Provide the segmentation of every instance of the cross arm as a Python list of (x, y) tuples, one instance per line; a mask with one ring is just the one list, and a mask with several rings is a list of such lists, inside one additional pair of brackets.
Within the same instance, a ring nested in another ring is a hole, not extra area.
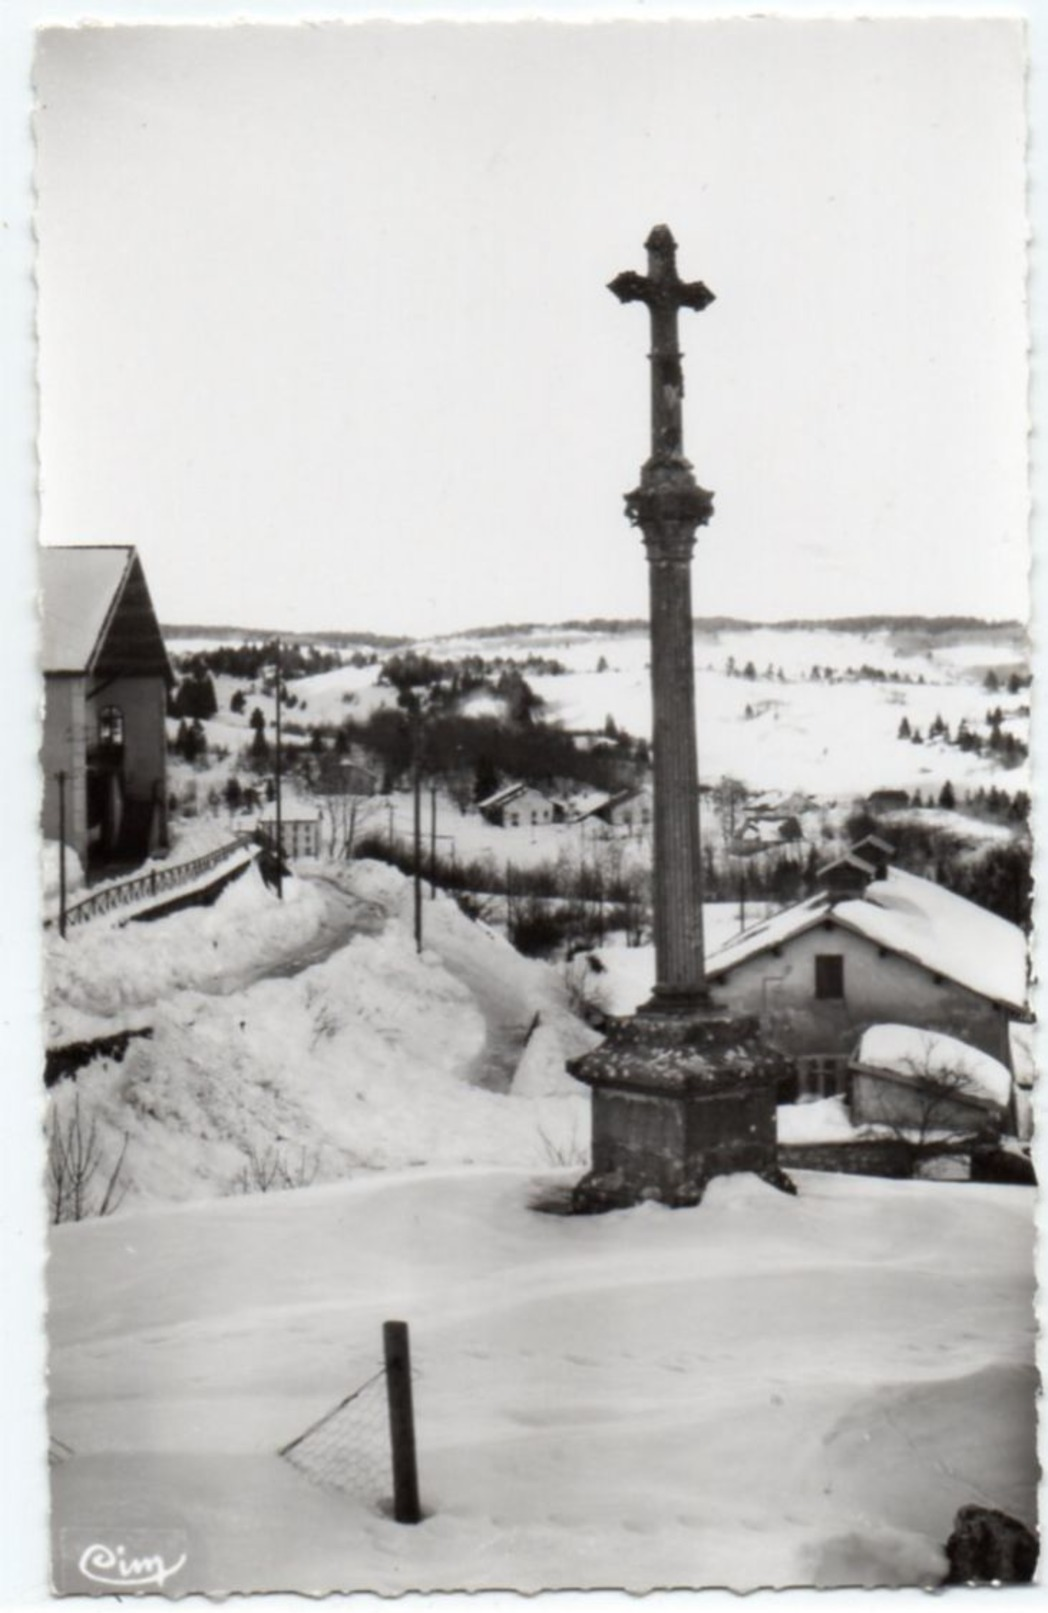
[(649, 279), (635, 271), (624, 271), (616, 276), (608, 285), (607, 289), (613, 292), (621, 302), (643, 301), (651, 306), (653, 288)]

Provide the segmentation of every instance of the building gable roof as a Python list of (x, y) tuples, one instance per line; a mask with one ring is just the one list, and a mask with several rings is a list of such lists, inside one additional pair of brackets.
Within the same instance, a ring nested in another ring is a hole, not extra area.
[(482, 811), (496, 809), (507, 804), (524, 793), (525, 785), (519, 782), (502, 786), (496, 791), (478, 803), (478, 810)]
[(132, 545), (47, 547), (40, 549), (42, 666), (45, 673), (76, 673), (161, 675), (171, 684), (174, 679), (139, 558)]
[(899, 869), (889, 868), (883, 878), (872, 881), (861, 895), (832, 901), (824, 891), (755, 925), (709, 957), (706, 972), (712, 982), (753, 957), (782, 946), (828, 920), (882, 948), (987, 999), (1021, 1013), (1026, 1008), (1027, 944), (1021, 928), (935, 883)]

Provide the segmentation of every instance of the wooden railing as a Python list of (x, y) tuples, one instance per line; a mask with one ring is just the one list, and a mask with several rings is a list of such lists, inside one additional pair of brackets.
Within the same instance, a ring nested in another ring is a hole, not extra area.
[[(67, 906), (65, 917), (66, 929), (92, 920), (143, 900), (150, 901), (169, 892), (177, 891), (230, 858), (234, 853), (251, 847), (251, 837), (242, 836), (190, 861), (152, 867), (148, 872), (105, 887)], [(58, 915), (45, 919), (45, 928), (58, 926)]]

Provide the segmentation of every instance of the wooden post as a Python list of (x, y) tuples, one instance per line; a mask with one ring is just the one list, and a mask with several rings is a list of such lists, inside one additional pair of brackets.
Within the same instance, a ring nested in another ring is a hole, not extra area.
[(59, 770), (56, 776), (59, 789), (59, 932), (61, 937), (65, 939), (67, 924), (66, 916), (67, 902), (66, 853), (66, 770)]
[(282, 803), (282, 735), (281, 726), (282, 708), (281, 691), (282, 669), (282, 648), (279, 638), (276, 644), (276, 697), (275, 720), (275, 811), (276, 849), (277, 853), (275, 875), (278, 899), (283, 899)]
[(436, 881), (435, 877), (436, 863), (437, 835), (436, 825), (437, 819), (436, 808), (437, 786), (435, 780), (431, 780), (430, 787), (430, 899), (434, 901), (436, 894)]
[(413, 843), (414, 925), (416, 952), (421, 953), (423, 946), (423, 932), (421, 884), (421, 770), (420, 715), (417, 709), (412, 714), (413, 824)]
[(399, 1321), (386, 1321), (383, 1326), (383, 1336), (391, 1444), (394, 1497), (394, 1516), (397, 1523), (418, 1524), (422, 1517), (419, 1496), (411, 1375), (409, 1333), (407, 1324)]

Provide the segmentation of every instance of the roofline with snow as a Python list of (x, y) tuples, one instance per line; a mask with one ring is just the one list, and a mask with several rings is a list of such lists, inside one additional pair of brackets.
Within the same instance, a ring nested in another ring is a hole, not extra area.
[[(934, 980), (948, 980), (955, 986), (982, 1000), (1016, 1015), (1022, 1015), (1029, 1012), (1028, 1004), (990, 996), (959, 979), (944, 967), (936, 968), (912, 952), (884, 941), (874, 940), (857, 925), (842, 914), (838, 905), (827, 898), (824, 905), (813, 911), (793, 929), (773, 940), (755, 947), (737, 959), (718, 966), (715, 958), (706, 961), (706, 977), (712, 984), (764, 954), (773, 953), (816, 927), (838, 925), (879, 952), (891, 954), (921, 969)], [(861, 896), (849, 900), (863, 900)]]

